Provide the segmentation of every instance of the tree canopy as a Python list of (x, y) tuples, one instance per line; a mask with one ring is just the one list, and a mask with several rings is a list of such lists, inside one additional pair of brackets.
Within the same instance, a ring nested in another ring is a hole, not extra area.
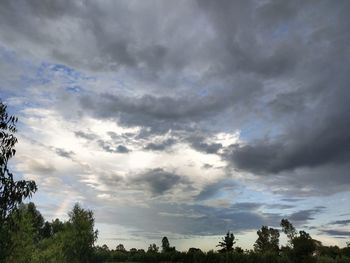
[(16, 125), (17, 121), (18, 121), (17, 117), (9, 115), (7, 112), (7, 106), (0, 101), (0, 222), (4, 220), (10, 211), (23, 201), (23, 199), (31, 196), (37, 189), (36, 183), (33, 181), (29, 181), (23, 180), (15, 181), (13, 174), (9, 171), (8, 166), (8, 161), (15, 155), (16, 151), (14, 147), (18, 141), (14, 134), (17, 132)]
[(225, 237), (222, 238), (222, 239), (217, 246), (217, 247), (221, 247), (220, 252), (228, 252), (233, 250), (233, 245), (236, 243), (234, 234), (229, 231), (228, 231)]

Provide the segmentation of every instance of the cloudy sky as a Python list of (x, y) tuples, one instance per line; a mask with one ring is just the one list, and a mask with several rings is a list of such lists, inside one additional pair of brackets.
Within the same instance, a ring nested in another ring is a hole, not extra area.
[(18, 178), (34, 179), (40, 187), (33, 200), (47, 219), (67, 218), (67, 213), (77, 201), (94, 212), (99, 235), (98, 244), (108, 244), (111, 248), (122, 242), (127, 248), (136, 247), (146, 248), (150, 242), (159, 244), (165, 234), (180, 251), (194, 246), (206, 249), (214, 248), (221, 236), (231, 229), (238, 238), (238, 245), (249, 249), (256, 239), (256, 230), (263, 225), (278, 227), (280, 219), (287, 217), (299, 229), (303, 229), (326, 244), (344, 245), (350, 234), (350, 213), (348, 204), (350, 196), (350, 28), (350, 1), (208, 1), (98, 1), (4, 0), (0, 5), (0, 97), (8, 106), (10, 112), (19, 117), (17, 154), (11, 165)]

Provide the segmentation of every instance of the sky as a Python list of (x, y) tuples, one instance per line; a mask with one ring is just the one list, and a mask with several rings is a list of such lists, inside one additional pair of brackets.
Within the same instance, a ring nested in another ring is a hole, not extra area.
[(263, 225), (278, 228), (281, 218), (287, 218), (300, 230), (304, 230), (325, 244), (344, 246), (350, 235), (350, 102), (350, 1), (278, 1), (238, 1), (181, 0), (177, 1), (99, 1), (5, 0), (0, 2), (0, 97), (10, 112), (19, 118), (17, 154), (11, 161), (11, 168), (17, 178), (36, 180), (39, 189), (32, 199), (47, 220), (58, 218), (66, 221), (68, 212), (76, 202), (93, 211), (99, 235), (98, 243), (114, 248), (121, 243), (127, 248), (147, 248), (150, 243), (160, 244), (162, 236), (168, 236), (171, 245), (182, 251), (194, 246), (205, 250), (214, 249), (226, 231), (232, 231), (238, 240), (236, 245), (250, 249), (257, 238), (256, 231)]

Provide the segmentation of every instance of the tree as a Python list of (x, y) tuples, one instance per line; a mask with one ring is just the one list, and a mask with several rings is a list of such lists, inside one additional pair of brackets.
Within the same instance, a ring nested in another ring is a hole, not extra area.
[(17, 131), (16, 126), (17, 121), (18, 121), (17, 117), (11, 116), (6, 112), (7, 106), (0, 101), (0, 225), (2, 225), (5, 219), (11, 210), (21, 203), (24, 198), (30, 197), (38, 189), (34, 181), (27, 181), (23, 180), (15, 181), (12, 174), (8, 168), (8, 163), (9, 159), (15, 155), (16, 151), (14, 147), (18, 140), (14, 135)]
[(283, 233), (286, 234), (289, 240), (289, 244), (292, 244), (292, 240), (297, 236), (297, 233), (295, 227), (286, 219), (282, 219), (280, 224), (282, 228)]
[(17, 131), (16, 127), (17, 119), (16, 117), (8, 115), (6, 106), (0, 100), (0, 262), (6, 262), (6, 257), (10, 250), (10, 239), (9, 235), (11, 230), (7, 219), (12, 210), (22, 203), (23, 199), (30, 197), (38, 189), (34, 181), (27, 181), (23, 180), (15, 181), (13, 175), (8, 168), (8, 161), (15, 155), (16, 151), (14, 147), (17, 142), (17, 139), (14, 135)]
[(123, 244), (119, 244), (118, 246), (117, 244), (116, 251), (122, 252), (126, 252), (126, 250)]
[(222, 238), (222, 239), (217, 246), (217, 247), (221, 247), (220, 252), (228, 252), (233, 250), (233, 245), (237, 242), (233, 241), (235, 240), (235, 237), (232, 232), (231, 234), (230, 231), (228, 231), (225, 237)]
[(51, 225), (52, 231), (52, 235), (56, 235), (55, 234), (60, 232), (64, 230), (64, 226), (65, 227), (63, 222), (61, 222), (57, 217), (56, 219), (52, 221)]
[(163, 253), (168, 252), (170, 248), (170, 244), (168, 239), (166, 236), (162, 238), (162, 251)]
[(255, 243), (254, 245), (254, 249), (259, 252), (278, 252), (279, 250), (279, 237), (280, 235), (278, 230), (277, 229), (269, 228), (266, 226), (262, 226), (261, 230), (257, 231), (258, 238)]
[(94, 230), (94, 221), (93, 212), (89, 210), (84, 210), (78, 203), (74, 205), (73, 210), (69, 214), (69, 220), (65, 231), (64, 240), (64, 252), (66, 256), (68, 262), (80, 262), (85, 263), (90, 262), (93, 252), (93, 247), (95, 240), (96, 242), (98, 232)]
[(31, 215), (33, 228), (35, 232), (36, 240), (37, 241), (42, 238), (42, 233), (44, 225), (44, 219), (40, 212), (37, 210), (35, 204), (32, 202), (29, 203), (24, 206), (30, 215)]
[(150, 244), (148, 248), (147, 252), (152, 253), (158, 253), (159, 249), (159, 247), (154, 243), (152, 244)]
[(282, 219), (281, 223), (282, 231), (286, 234), (289, 239), (289, 242), (292, 248), (289, 252), (294, 262), (299, 263), (304, 263), (315, 262), (315, 258), (313, 256), (317, 248), (321, 246), (321, 242), (316, 240), (312, 239), (310, 235), (304, 231), (297, 232), (293, 225), (286, 219)]
[(28, 262), (32, 255), (35, 247), (35, 241), (37, 238), (37, 232), (33, 223), (34, 219), (27, 205), (21, 204), (17, 209), (12, 211), (9, 215), (8, 220), (9, 226), (9, 237), (8, 235), (11, 250), (6, 258), (6, 262), (11, 263), (11, 262), (15, 263)]
[(313, 239), (312, 239), (310, 235), (304, 231), (299, 231), (299, 235), (293, 238), (292, 242), (293, 246), (293, 253), (295, 262), (301, 263), (305, 262), (306, 263), (312, 262), (314, 261), (312, 257), (314, 252), (315, 252), (316, 248), (317, 241)]

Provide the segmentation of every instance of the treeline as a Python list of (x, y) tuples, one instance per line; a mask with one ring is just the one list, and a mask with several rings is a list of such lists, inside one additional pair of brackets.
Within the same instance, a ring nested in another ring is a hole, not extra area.
[(286, 218), (281, 221), (282, 232), (288, 236), (288, 245), (280, 247), (279, 243), (280, 231), (266, 226), (257, 231), (257, 239), (252, 250), (245, 250), (235, 245), (235, 237), (233, 233), (228, 232), (217, 245), (218, 251), (203, 252), (198, 248), (191, 248), (186, 252), (177, 251), (175, 247), (171, 246), (167, 237), (163, 237), (160, 248), (155, 244), (150, 244), (147, 250), (133, 248), (128, 251), (121, 243), (114, 249), (109, 249), (107, 245), (99, 246), (94, 246), (98, 232), (94, 228), (94, 219), (92, 211), (84, 209), (77, 203), (69, 213), (69, 219), (63, 222), (58, 219), (46, 222), (34, 203), (20, 205), (9, 214), (5, 224), (1, 227), (2, 235), (8, 238), (1, 240), (1, 254), (2, 262), (17, 263), (25, 262), (42, 263), (50, 262), (54, 263), (77, 262), (85, 263), (90, 262), (171, 262), (198, 263), (202, 262), (219, 263), (223, 262), (242, 263), (304, 263), (308, 262), (321, 263), (350, 263), (350, 246), (343, 248), (335, 246), (324, 246), (304, 231), (297, 232), (293, 225)]
[(198, 248), (191, 248), (186, 252), (177, 251), (175, 247), (171, 246), (167, 237), (163, 237), (160, 247), (155, 244), (150, 244), (147, 250), (133, 248), (127, 251), (122, 243), (111, 249), (106, 245), (100, 246), (94, 246), (98, 233), (94, 228), (94, 217), (92, 211), (83, 209), (79, 204), (75, 204), (69, 214), (69, 219), (64, 222), (57, 219), (50, 222), (46, 221), (33, 203), (21, 204), (10, 212), (5, 223), (1, 228), (2, 236), (7, 238), (0, 241), (0, 254), (1, 262), (16, 263), (26, 262), (31, 263), (44, 263), (48, 262), (57, 263), (72, 263), (136, 262), (153, 262), (214, 263), (309, 263), (350, 263), (350, 244), (343, 249), (336, 246), (324, 246), (304, 231), (297, 232), (293, 225), (286, 218), (281, 221), (281, 232), (287, 235), (288, 241), (287, 246), (279, 246), (280, 230), (263, 226), (257, 232), (257, 239), (252, 250), (244, 250), (236, 245), (235, 234), (228, 232), (217, 245), (217, 249), (205, 252)]
[(294, 227), (286, 218), (281, 221), (282, 232), (286, 234), (289, 240), (288, 246), (279, 246), (279, 230), (263, 226), (257, 233), (258, 237), (252, 250), (245, 250), (235, 245), (235, 237), (233, 233), (228, 232), (216, 246), (220, 248), (216, 251), (212, 250), (207, 252), (203, 252), (198, 248), (191, 248), (186, 252), (177, 251), (175, 247), (171, 247), (166, 236), (162, 240), (161, 250), (156, 244), (150, 244), (147, 251), (140, 249), (133, 248), (127, 251), (121, 243), (114, 249), (109, 249), (106, 245), (94, 247), (94, 262), (172, 262), (195, 263), (296, 263), (350, 263), (350, 244), (344, 248), (340, 248), (336, 246), (323, 246), (321, 242), (311, 238), (309, 234), (304, 231), (297, 232)]

